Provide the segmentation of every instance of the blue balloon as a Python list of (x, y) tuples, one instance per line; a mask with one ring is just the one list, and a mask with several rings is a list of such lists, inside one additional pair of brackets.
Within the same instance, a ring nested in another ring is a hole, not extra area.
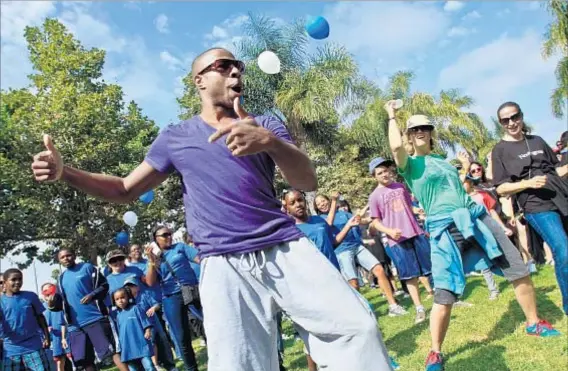
[(128, 245), (129, 237), (128, 233), (124, 231), (120, 231), (122, 232), (117, 233), (116, 238), (116, 243), (120, 246), (124, 246)]
[(330, 27), (328, 22), (322, 15), (317, 17), (309, 19), (305, 27), (308, 34), (313, 38), (319, 40), (324, 39), (328, 37), (330, 32)]
[(154, 198), (154, 191), (152, 190), (150, 190), (139, 197), (139, 200), (144, 203), (147, 204), (151, 203)]

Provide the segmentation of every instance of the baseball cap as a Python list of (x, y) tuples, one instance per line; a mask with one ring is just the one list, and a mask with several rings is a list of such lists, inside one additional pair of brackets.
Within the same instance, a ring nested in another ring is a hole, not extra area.
[(122, 250), (116, 249), (117, 250), (113, 250), (107, 253), (106, 258), (106, 262), (108, 263), (111, 259), (115, 258), (119, 258), (121, 257), (125, 259), (126, 259), (127, 256), (126, 255)]
[(412, 115), (407, 121), (407, 129), (405, 130), (408, 130), (415, 127), (424, 126), (428, 126), (432, 128), (434, 128), (434, 126), (428, 117), (424, 115)]
[(123, 287), (129, 284), (131, 285), (138, 286), (139, 286), (139, 281), (136, 276), (137, 275), (131, 275), (127, 277), (124, 282)]
[(374, 159), (369, 163), (369, 171), (372, 176), (374, 173), (375, 168), (376, 168), (381, 165), (386, 163), (386, 166), (390, 166), (394, 164), (395, 163), (391, 160), (385, 159), (381, 157), (378, 157)]

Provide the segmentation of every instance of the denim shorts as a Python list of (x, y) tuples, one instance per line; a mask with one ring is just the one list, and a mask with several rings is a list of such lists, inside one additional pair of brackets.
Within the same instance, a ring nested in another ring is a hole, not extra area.
[(431, 250), (429, 240), (423, 235), (420, 235), (403, 241), (393, 246), (386, 247), (386, 251), (397, 269), (400, 280), (407, 280), (423, 276), (427, 276), (431, 274), (432, 265), (431, 260)]
[(381, 264), (378, 260), (371, 252), (361, 245), (355, 248), (343, 251), (336, 255), (339, 263), (341, 272), (344, 277), (347, 281), (358, 279), (359, 276), (357, 272), (357, 264), (359, 265), (368, 271), (371, 271), (375, 266)]

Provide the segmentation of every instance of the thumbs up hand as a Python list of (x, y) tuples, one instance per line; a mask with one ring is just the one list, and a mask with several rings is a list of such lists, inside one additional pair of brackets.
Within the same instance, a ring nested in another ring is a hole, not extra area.
[(37, 181), (53, 182), (59, 180), (62, 176), (64, 164), (61, 156), (59, 152), (55, 147), (50, 136), (48, 134), (44, 134), (43, 139), (46, 150), (35, 155), (33, 159), (32, 168), (34, 176)]
[(227, 134), (226, 143), (228, 148), (234, 156), (243, 156), (250, 155), (266, 151), (270, 146), (275, 137), (272, 132), (262, 127), (258, 126), (253, 117), (247, 113), (241, 105), (238, 96), (234, 101), (234, 109), (240, 119), (224, 127), (219, 129), (209, 137), (209, 142), (212, 143), (218, 140), (222, 137)]

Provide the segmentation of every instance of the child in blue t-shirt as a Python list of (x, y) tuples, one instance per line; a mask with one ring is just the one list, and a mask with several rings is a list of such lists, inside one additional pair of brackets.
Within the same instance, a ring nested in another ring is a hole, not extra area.
[(23, 282), (23, 275), (20, 270), (12, 268), (4, 272), (5, 294), (0, 297), (0, 309), (2, 313), (0, 317), (0, 332), (4, 340), (4, 355), (3, 364), (4, 370), (31, 371), (51, 371), (51, 363), (44, 349), (50, 348), (50, 337), (47, 325), (43, 315), (44, 307), (35, 293), (21, 290)]
[(140, 365), (146, 371), (157, 371), (151, 358), (154, 354), (152, 342), (152, 324), (144, 312), (140, 305), (136, 304), (134, 299), (125, 288), (120, 288), (113, 293), (112, 299), (115, 306), (119, 308), (117, 313), (118, 333), (119, 340), (122, 346), (121, 357), (121, 361), (125, 363), (131, 371), (137, 371)]
[(137, 305), (144, 311), (152, 324), (153, 330), (154, 355), (152, 359), (155, 366), (161, 365), (168, 371), (177, 371), (170, 344), (165, 331), (158, 317), (160, 305), (153, 297), (149, 290), (144, 289), (144, 285), (141, 286), (137, 277), (133, 275), (125, 279), (124, 286)]
[[(43, 314), (46, 320), (51, 337), (51, 347), (53, 359), (56, 365), (57, 371), (62, 371), (66, 370), (66, 362), (70, 362), (70, 351), (68, 345), (68, 340), (66, 324), (63, 311), (56, 312), (46, 309)], [(43, 297), (49, 297), (58, 291), (55, 285), (51, 283), (46, 283), (42, 285), (41, 290)]]

